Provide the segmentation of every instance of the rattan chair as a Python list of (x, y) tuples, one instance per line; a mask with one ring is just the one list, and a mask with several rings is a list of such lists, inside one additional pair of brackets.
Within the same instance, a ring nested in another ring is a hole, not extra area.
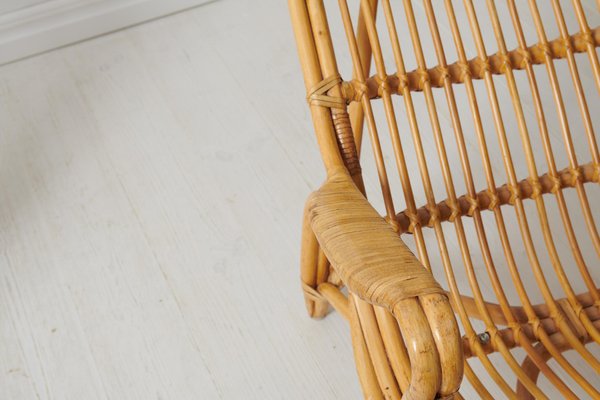
[[(593, 214), (598, 210), (600, 163), (594, 127), (600, 89), (600, 65), (596, 49), (600, 42), (600, 29), (589, 26), (598, 20), (599, 2), (544, 0), (434, 0), (362, 0), (350, 8), (346, 1), (288, 0), (315, 131), (328, 179), (306, 202), (302, 236), (301, 278), (307, 309), (312, 318), (324, 317), (331, 305), (349, 322), (357, 370), (365, 398), (459, 398), (463, 374), (481, 398), (600, 398), (600, 363), (596, 346), (600, 341), (600, 294), (597, 287), (600, 241)], [(378, 179), (363, 180), (360, 151), (364, 124), (372, 147), (371, 169)], [(367, 201), (365, 187), (381, 187), (374, 201)], [(347, 78), (342, 79), (338, 64), (350, 65)]]

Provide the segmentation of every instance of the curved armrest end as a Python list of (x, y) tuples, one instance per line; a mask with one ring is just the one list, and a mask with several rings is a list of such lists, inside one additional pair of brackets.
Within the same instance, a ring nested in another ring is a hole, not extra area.
[(463, 374), (463, 355), (458, 326), (446, 294), (431, 274), (418, 260), (393, 229), (377, 212), (357, 188), (348, 174), (343, 170), (332, 175), (323, 186), (309, 197), (307, 207), (310, 224), (320, 245), (333, 267), (351, 292), (367, 302), (387, 308), (398, 321), (411, 363), (411, 383), (403, 398), (414, 399), (450, 396), (458, 390)]

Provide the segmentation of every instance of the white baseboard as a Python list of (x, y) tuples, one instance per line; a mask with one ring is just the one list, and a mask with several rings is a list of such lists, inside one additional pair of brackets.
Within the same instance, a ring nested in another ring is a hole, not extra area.
[(119, 29), (205, 3), (212, 0), (48, 0), (32, 6), (14, 11), (0, 16), (0, 64), (6, 63), (62, 46)]

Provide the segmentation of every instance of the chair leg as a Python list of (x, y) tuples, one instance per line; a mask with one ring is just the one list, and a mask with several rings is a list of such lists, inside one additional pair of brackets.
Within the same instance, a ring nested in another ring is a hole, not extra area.
[(365, 399), (383, 399), (384, 397), (380, 387), (367, 345), (360, 319), (357, 310), (356, 301), (363, 301), (355, 298), (353, 294), (349, 294), (350, 323), (353, 351), (355, 360), (356, 368)]
[(327, 271), (328, 267), (326, 259), (319, 247), (319, 245), (310, 225), (307, 209), (305, 208), (303, 218), (301, 252), (301, 280), (308, 314), (313, 318), (322, 318), (328, 313), (328, 302), (320, 295), (316, 289), (320, 283), (326, 282), (327, 276)]

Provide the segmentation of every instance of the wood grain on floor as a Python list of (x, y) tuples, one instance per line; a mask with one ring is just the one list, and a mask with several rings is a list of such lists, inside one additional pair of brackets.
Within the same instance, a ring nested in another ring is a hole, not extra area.
[[(286, 3), (280, 0), (221, 0), (198, 8), (1, 67), (0, 72), (0, 399), (146, 399), (344, 399), (361, 397), (346, 324), (336, 313), (320, 321), (310, 320), (305, 313), (298, 271), (301, 214), (305, 197), (323, 181), (324, 174), (313, 132)], [(372, 161), (366, 149), (364, 166), (369, 193), (376, 193)], [(507, 111), (507, 131), (517, 132), (516, 122)], [(348, 71), (348, 57), (340, 53), (340, 67)], [(527, 116), (535, 118), (533, 108), (524, 100)], [(553, 138), (560, 143), (558, 127), (552, 127)], [(589, 64), (582, 76), (592, 82)], [(440, 173), (431, 175), (442, 189)], [(473, 138), (468, 151), (477, 152)], [(600, 103), (589, 104), (597, 114)], [(465, 95), (457, 84), (457, 98)], [(575, 96), (565, 89), (567, 101)]]

